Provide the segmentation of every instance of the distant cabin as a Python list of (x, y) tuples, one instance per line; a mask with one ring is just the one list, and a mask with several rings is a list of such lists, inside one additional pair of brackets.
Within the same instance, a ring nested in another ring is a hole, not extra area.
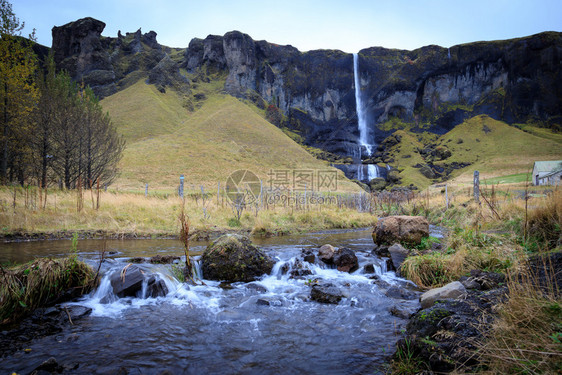
[(532, 176), (532, 185), (562, 185), (562, 159), (557, 161), (536, 161), (534, 164)]

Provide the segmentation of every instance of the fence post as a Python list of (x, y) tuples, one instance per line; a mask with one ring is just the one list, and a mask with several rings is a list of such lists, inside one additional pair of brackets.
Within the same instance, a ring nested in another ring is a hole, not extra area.
[(146, 183), (145, 186), (145, 197), (149, 196), (148, 195), (148, 183)]
[(445, 195), (446, 205), (446, 209), (450, 208), (449, 207), (448, 189), (448, 186), (446, 183), (445, 188)]
[(480, 203), (479, 200), (479, 171), (475, 171), (474, 174), (473, 184), (474, 184), (473, 190), (474, 198), (476, 203)]
[(184, 197), (184, 174), (180, 175), (180, 183), (178, 191), (179, 197), (182, 198)]

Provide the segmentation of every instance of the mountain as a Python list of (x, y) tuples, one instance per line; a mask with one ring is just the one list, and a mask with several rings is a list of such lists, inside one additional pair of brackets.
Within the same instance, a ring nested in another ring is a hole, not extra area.
[[(74, 78), (92, 86), (100, 97), (109, 97), (126, 89), (141, 79), (153, 85), (162, 93), (173, 91), (179, 95), (186, 109), (194, 110), (206, 101), (196, 97), (200, 83), (221, 82), (220, 91), (252, 103), (265, 113), (266, 117), (304, 145), (313, 147), (317, 155), (336, 163), (351, 178), (367, 178), (365, 164), (372, 163), (378, 175), (385, 177), (387, 169), (380, 167), (380, 163), (391, 164), (385, 157), (384, 140), (398, 130), (419, 134), (427, 132), (441, 136), (475, 116), (482, 115), (510, 124), (522, 124), (559, 131), (562, 127), (562, 33), (547, 32), (522, 38), (499, 41), (468, 43), (447, 48), (428, 46), (411, 51), (372, 47), (361, 50), (357, 57), (357, 72), (354, 71), (354, 55), (335, 50), (321, 50), (302, 52), (291, 46), (283, 46), (256, 40), (236, 30), (221, 36), (210, 35), (203, 39), (192, 39), (186, 49), (170, 48), (158, 44), (155, 31), (118, 34), (117, 38), (100, 36), (105, 24), (90, 17), (53, 29), (53, 46), (57, 66), (68, 70)], [(369, 130), (368, 142), (376, 151), (370, 156), (359, 142), (355, 73), (360, 85), (359, 93)]]

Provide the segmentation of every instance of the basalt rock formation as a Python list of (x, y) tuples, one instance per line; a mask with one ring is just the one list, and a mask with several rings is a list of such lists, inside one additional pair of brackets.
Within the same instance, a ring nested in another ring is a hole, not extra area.
[[(57, 67), (67, 69), (74, 79), (83, 81), (93, 87), (99, 96), (110, 95), (142, 77), (147, 77), (163, 91), (170, 86), (188, 93), (190, 81), (179, 72), (181, 68), (196, 74), (217, 74), (225, 78), (224, 89), (228, 94), (252, 100), (261, 106), (273, 106), (284, 115), (280, 125), (292, 129), (301, 135), (305, 144), (318, 147), (333, 154), (358, 158), (358, 137), (353, 58), (352, 54), (334, 50), (319, 50), (302, 52), (291, 46), (282, 46), (264, 41), (255, 41), (248, 35), (234, 30), (222, 36), (210, 35), (204, 39), (192, 39), (187, 49), (173, 49), (159, 45), (154, 31), (142, 35), (140, 30), (113, 38), (101, 36), (105, 23), (89, 18), (85, 18), (53, 29), (53, 46)], [(431, 45), (411, 51), (373, 47), (361, 50), (358, 55), (360, 91), (372, 137), (372, 144), (378, 144), (397, 129), (395, 123), (415, 131), (426, 131), (443, 134), (467, 118), (482, 114), (510, 123), (532, 121), (539, 122), (546, 126), (560, 126), (562, 119), (562, 32), (545, 32), (522, 38), (500, 41), (468, 43), (447, 48)]]

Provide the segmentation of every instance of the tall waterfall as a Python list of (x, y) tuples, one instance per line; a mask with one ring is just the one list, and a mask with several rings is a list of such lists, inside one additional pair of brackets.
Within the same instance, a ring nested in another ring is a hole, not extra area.
[(361, 94), (360, 82), (359, 67), (359, 62), (358, 53), (353, 53), (354, 71), (355, 96), (356, 102), (356, 110), (358, 119), (359, 139), (359, 145), (365, 147), (369, 156), (372, 152), (372, 147), (368, 140), (368, 136), (369, 132), (367, 126), (367, 120), (364, 105), (362, 101)]

